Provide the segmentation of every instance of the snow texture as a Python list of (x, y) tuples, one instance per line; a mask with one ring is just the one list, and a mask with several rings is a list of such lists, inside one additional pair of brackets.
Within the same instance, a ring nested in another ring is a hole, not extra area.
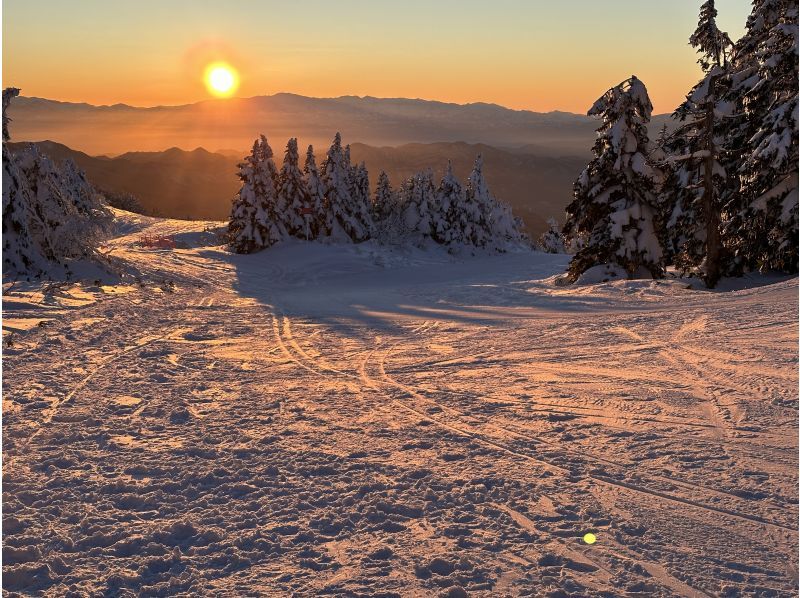
[[(456, 259), (443, 247), (394, 249), (374, 243), (327, 245), (290, 240), (254, 255), (227, 252), (216, 233), (224, 224), (161, 220), (117, 211), (117, 235), (108, 246), (142, 276), (127, 283), (9, 283), (4, 286), (3, 467), (3, 585), (9, 593), (56, 596), (108, 595), (583, 596), (796, 595), (798, 547), (797, 279), (758, 277), (722, 281), (718, 293), (687, 289), (685, 280), (621, 280), (562, 287), (560, 275), (569, 257), (529, 251)], [(139, 235), (175, 236), (179, 249), (145, 249), (135, 243)], [(587, 531), (598, 536), (593, 546), (580, 541)]]

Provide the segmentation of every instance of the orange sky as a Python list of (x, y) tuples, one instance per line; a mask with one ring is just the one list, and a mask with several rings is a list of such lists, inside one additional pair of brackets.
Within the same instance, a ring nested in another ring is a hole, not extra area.
[[(634, 73), (647, 83), (657, 113), (671, 111), (699, 76), (694, 53), (686, 42), (696, 23), (700, 0), (626, 0), (496, 1), (376, 2), (310, 0), (297, 4), (270, 2), (190, 0), (119, 2), (84, 0), (79, 2), (6, 0), (3, 4), (3, 84), (21, 87), (24, 95), (97, 104), (126, 103), (134, 105), (185, 104), (210, 97), (201, 79), (207, 63), (223, 59), (236, 67), (242, 79), (237, 96), (246, 97), (286, 91), (310, 96), (369, 95), (380, 97), (415, 97), (462, 103), (482, 100), (520, 109), (584, 112), (605, 89)], [(750, 6), (748, 0), (718, 0), (719, 22), (734, 38), (740, 35)]]

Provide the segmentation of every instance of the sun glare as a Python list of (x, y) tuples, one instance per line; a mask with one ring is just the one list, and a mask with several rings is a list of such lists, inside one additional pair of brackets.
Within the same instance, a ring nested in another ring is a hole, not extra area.
[(225, 63), (218, 62), (210, 64), (206, 67), (204, 79), (208, 92), (217, 97), (230, 97), (236, 92), (239, 82), (238, 74), (234, 68)]

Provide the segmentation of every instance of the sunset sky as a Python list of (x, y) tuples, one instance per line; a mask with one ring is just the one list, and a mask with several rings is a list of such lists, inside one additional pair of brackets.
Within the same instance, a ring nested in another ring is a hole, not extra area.
[[(700, 0), (538, 0), (358, 2), (354, 0), (285, 2), (183, 0), (110, 2), (106, 0), (55, 1), (5, 0), (3, 4), (3, 85), (22, 87), (23, 95), (97, 104), (125, 103), (140, 106), (190, 103), (210, 97), (202, 78), (207, 65), (222, 60), (236, 68), (240, 78), (239, 97), (288, 92), (320, 97), (347, 95), (424, 98), (461, 103), (483, 101), (520, 109), (584, 112), (605, 89), (634, 73), (648, 85), (656, 112), (671, 112), (698, 77), (695, 53), (686, 43), (696, 24)], [(750, 8), (749, 0), (718, 0), (719, 23), (735, 40), (741, 33)]]

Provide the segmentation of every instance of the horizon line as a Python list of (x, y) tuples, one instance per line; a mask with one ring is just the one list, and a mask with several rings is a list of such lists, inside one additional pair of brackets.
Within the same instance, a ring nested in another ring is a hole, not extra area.
[[(55, 103), (98, 108), (128, 108), (136, 110), (151, 110), (165, 108), (183, 108), (208, 103), (223, 103), (237, 100), (244, 101), (281, 96), (292, 96), (300, 98), (316, 100), (338, 100), (354, 98), (360, 100), (402, 100), (461, 107), (482, 106), (494, 107), (517, 113), (542, 114), (562, 114), (590, 118), (587, 113), (579, 113), (563, 110), (538, 111), (527, 109), (520, 109), (512, 108), (493, 102), (478, 101), (465, 103), (449, 102), (434, 99), (402, 97), (384, 97), (368, 95), (361, 96), (353, 94), (326, 97), (316, 96), (309, 96), (292, 92), (282, 91), (270, 94), (266, 94), (244, 97), (218, 98), (208, 98), (189, 103), (177, 104), (162, 104), (147, 106), (136, 105), (119, 102), (112, 104), (93, 104), (88, 102), (61, 100), (32, 95), (33, 96), (20, 95), (18, 99), (40, 100)], [(668, 115), (672, 112), (655, 113), (651, 116)]]

